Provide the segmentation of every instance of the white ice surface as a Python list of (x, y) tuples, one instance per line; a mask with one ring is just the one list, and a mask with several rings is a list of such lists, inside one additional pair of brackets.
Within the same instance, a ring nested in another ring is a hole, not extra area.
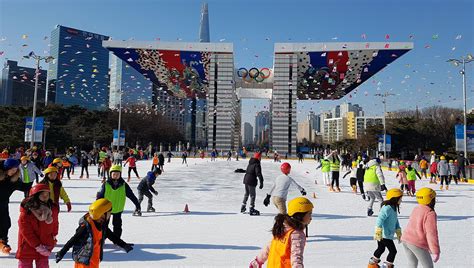
[[(263, 160), (262, 168), (265, 181), (263, 190), (257, 190), (256, 208), (261, 211), (261, 216), (251, 216), (239, 213), (244, 190), (242, 179), (244, 174), (234, 173), (235, 168), (246, 168), (249, 159), (229, 162), (222, 159), (212, 163), (207, 159), (188, 159), (189, 166), (181, 165), (181, 159), (176, 158), (165, 165), (165, 171), (155, 185), (159, 195), (153, 199), (157, 213), (143, 213), (143, 217), (132, 217), (134, 207), (131, 201), (127, 201), (123, 219), (123, 239), (127, 242), (136, 244), (134, 250), (127, 254), (106, 241), (104, 257), (101, 267), (246, 267), (259, 251), (271, 238), (270, 232), (277, 209), (272, 204), (265, 208), (262, 203), (274, 180), (280, 172), (279, 165), (271, 160)], [(318, 199), (311, 198), (315, 206), (304, 255), (305, 267), (367, 267), (368, 260), (376, 248), (376, 242), (372, 239), (379, 203), (374, 204), (375, 216), (366, 217), (367, 202), (350, 191), (348, 177), (341, 179), (342, 193), (330, 193), (322, 183), (322, 177), (313, 160), (306, 160), (302, 165), (292, 160), (292, 175), (307, 191), (310, 198), (314, 191)], [(437, 210), (441, 257), (436, 267), (474, 267), (474, 202), (474, 186), (465, 184), (452, 185), (450, 191), (442, 191), (424, 181), (417, 181), (417, 189), (423, 186), (434, 187), (438, 194)], [(73, 211), (60, 213), (60, 231), (56, 251), (73, 235), (80, 217), (86, 212), (100, 185), (96, 168), (91, 166), (91, 180), (79, 180), (79, 167), (71, 180), (63, 179), (63, 184), (73, 203)], [(11, 198), (10, 209), (12, 224), (9, 234), (13, 255), (0, 258), (0, 267), (17, 267), (17, 260), (13, 257), (17, 249), (18, 215), (22, 193), (16, 191)], [(412, 197), (404, 197), (399, 217), (402, 228), (406, 226), (410, 214), (417, 201)], [(407, 267), (406, 256), (402, 246), (396, 243), (398, 253), (395, 261), (396, 267)], [(73, 267), (70, 251), (57, 266), (50, 256), (50, 267)], [(399, 187), (394, 172), (385, 171), (388, 187)], [(138, 161), (139, 174), (143, 177), (151, 166), (151, 161)], [(300, 195), (296, 188), (290, 188), (289, 199)], [(135, 193), (138, 180), (132, 177), (131, 186)], [(189, 205), (190, 213), (182, 213), (185, 203)], [(146, 210), (146, 197), (141, 206)], [(315, 185), (315, 177), (319, 184)], [(384, 261), (387, 253), (382, 256)], [(61, 205), (63, 211), (67, 208)]]

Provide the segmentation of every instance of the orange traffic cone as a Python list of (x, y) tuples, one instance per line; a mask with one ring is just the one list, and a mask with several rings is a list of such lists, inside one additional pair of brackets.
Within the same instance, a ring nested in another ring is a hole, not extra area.
[(188, 206), (188, 204), (186, 204), (183, 212), (188, 213), (190, 212)]
[(317, 197), (315, 193), (314, 191), (312, 196), (315, 200)]

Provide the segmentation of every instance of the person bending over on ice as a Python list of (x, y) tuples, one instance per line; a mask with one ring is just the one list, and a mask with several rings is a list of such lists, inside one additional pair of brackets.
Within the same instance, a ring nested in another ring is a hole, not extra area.
[(304, 197), (298, 197), (291, 200), (288, 205), (288, 214), (278, 214), (275, 218), (275, 222), (272, 231), (273, 238), (270, 244), (265, 247), (253, 261), (252, 260), (249, 266), (251, 268), (259, 268), (263, 267), (263, 264), (268, 261), (267, 267), (293, 267), (304, 268), (303, 255), (306, 242), (306, 237), (303, 230), (309, 225), (312, 219), (312, 212), (314, 207), (310, 200)]
[(44, 184), (36, 184), (30, 191), (29, 196), (22, 201), (20, 207), (20, 214), (18, 222), (19, 229), (18, 232), (18, 247), (16, 257), (19, 261), (18, 267), (22, 268), (33, 267), (34, 260), (37, 268), (45, 268), (49, 267), (48, 258), (56, 243), (54, 232), (54, 228), (52, 212), (52, 202), (50, 199), (50, 190), (48, 186)]
[(270, 197), (272, 197), (273, 203), (279, 211), (280, 214), (286, 214), (286, 202), (289, 188), (292, 183), (296, 186), (303, 196), (307, 194), (303, 187), (300, 186), (294, 179), (289, 176), (291, 169), (291, 165), (285, 162), (280, 167), (282, 174), (277, 177), (274, 184), (269, 193), (266, 197), (264, 201), (264, 206), (268, 206), (270, 202)]
[(402, 200), (403, 193), (399, 188), (394, 188), (387, 191), (386, 200), (382, 203), (380, 212), (377, 219), (374, 238), (377, 242), (378, 246), (373, 255), (374, 256), (370, 258), (368, 268), (376, 268), (381, 267), (377, 264), (380, 262), (380, 258), (387, 247), (389, 251), (384, 267), (389, 268), (394, 268), (394, 262), (397, 251), (394, 243), (395, 233), (400, 244), (402, 235), (401, 228), (398, 219), (399, 207)]
[(367, 213), (368, 217), (373, 215), (373, 204), (376, 198), (381, 202), (383, 202), (383, 198), (381, 192), (382, 191), (386, 191), (384, 176), (380, 164), (380, 158), (369, 160), (366, 166), (366, 170), (364, 174), (364, 188), (366, 191), (369, 198), (370, 198)]
[(419, 205), (414, 208), (411, 214), (407, 225), (403, 232), (402, 239), (403, 244), (408, 260), (409, 267), (418, 267), (418, 262), (420, 262), (423, 268), (433, 268), (433, 262), (438, 262), (440, 255), (440, 251), (438, 235), (437, 220), (437, 215), (434, 208), (436, 203), (436, 192), (429, 188), (422, 188), (415, 194)]
[(79, 226), (74, 235), (63, 247), (58, 253), (57, 251), (55, 258), (57, 264), (73, 246), (72, 257), (75, 263), (74, 268), (98, 268), (103, 258), (103, 247), (106, 238), (110, 240), (115, 244), (124, 249), (127, 253), (133, 250), (134, 244), (128, 244), (115, 235), (108, 227), (108, 222), (110, 218), (112, 207), (112, 203), (106, 199), (99, 199), (90, 205), (89, 212), (79, 219)]
[(8, 232), (11, 226), (11, 221), (9, 213), (9, 205), (10, 197), (16, 190), (20, 191), (24, 191), (27, 186), (20, 180), (19, 161), (15, 159), (9, 158), (8, 159), (0, 162), (0, 253), (8, 255), (11, 250), (11, 248), (8, 243)]
[(246, 210), (246, 205), (250, 194), (250, 209), (249, 214), (253, 216), (254, 215), (260, 215), (259, 211), (255, 209), (256, 188), (257, 184), (257, 177), (260, 182), (259, 190), (263, 188), (263, 176), (261, 170), (261, 166), (260, 162), (261, 156), (261, 152), (254, 153), (254, 157), (250, 159), (246, 171), (243, 182), (245, 186), (245, 192), (243, 202), (241, 208), (241, 213), (244, 213)]
[(137, 199), (130, 187), (121, 176), (122, 169), (122, 165), (114, 165), (110, 171), (110, 178), (104, 183), (102, 185), (100, 190), (97, 194), (97, 199), (104, 198), (108, 200), (113, 203), (112, 214), (113, 218), (112, 222), (114, 235), (120, 238), (122, 234), (122, 213), (125, 207), (126, 198), (129, 198), (134, 204), (136, 208), (135, 211), (141, 211), (140, 204)]
[[(148, 172), (146, 176), (141, 180), (137, 188), (138, 190), (138, 201), (140, 205), (143, 200), (144, 195), (148, 198), (148, 205), (147, 212), (155, 212), (155, 209), (153, 207), (153, 197), (151, 193), (155, 194), (153, 195), (158, 195), (158, 193), (153, 187), (154, 182), (155, 184), (156, 179), (160, 174), (161, 176), (161, 172), (160, 168), (155, 168), (153, 172)], [(135, 216), (140, 216), (142, 215), (140, 210), (136, 210), (134, 213)]]

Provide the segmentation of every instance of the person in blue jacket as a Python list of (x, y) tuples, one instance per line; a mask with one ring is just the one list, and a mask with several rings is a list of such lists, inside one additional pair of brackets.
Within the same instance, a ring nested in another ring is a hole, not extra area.
[(380, 258), (387, 247), (389, 253), (385, 263), (385, 267), (390, 268), (394, 267), (394, 262), (397, 251), (393, 241), (396, 235), (400, 244), (402, 234), (397, 213), (399, 213), (399, 207), (402, 200), (403, 193), (399, 188), (394, 188), (387, 191), (386, 200), (382, 202), (382, 206), (377, 219), (374, 238), (377, 242), (378, 246), (373, 255), (374, 256), (370, 258), (368, 268), (374, 268), (379, 267)]
[(110, 170), (110, 178), (102, 184), (100, 191), (97, 194), (97, 199), (104, 198), (112, 202), (113, 207), (111, 213), (113, 217), (112, 223), (113, 227), (113, 232), (119, 239), (122, 234), (122, 219), (121, 217), (125, 207), (126, 198), (130, 199), (136, 207), (135, 211), (136, 210), (140, 210), (140, 204), (137, 198), (130, 187), (121, 176), (122, 169), (122, 165), (113, 165)]
[[(147, 212), (155, 212), (155, 209), (153, 207), (153, 199), (152, 192), (155, 196), (159, 194), (158, 193), (154, 188), (153, 186), (158, 176), (162, 173), (160, 168), (156, 168), (152, 171), (148, 172), (146, 176), (141, 180), (137, 188), (138, 190), (138, 200), (141, 206), (141, 203), (145, 195), (148, 199), (148, 203)], [(141, 216), (141, 212), (140, 210), (136, 210), (134, 214), (134, 215), (139, 216)]]

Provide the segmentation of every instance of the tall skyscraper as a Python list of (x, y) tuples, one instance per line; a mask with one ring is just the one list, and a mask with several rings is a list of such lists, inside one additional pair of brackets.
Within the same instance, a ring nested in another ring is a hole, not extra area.
[(246, 145), (253, 144), (253, 127), (250, 123), (246, 122), (244, 124), (244, 137), (243, 144)]
[(264, 138), (264, 132), (269, 129), (270, 123), (270, 112), (268, 111), (260, 111), (259, 113), (258, 111), (255, 121), (255, 143), (257, 143), (257, 144), (262, 142)]
[[(18, 62), (9, 60), (7, 60), (2, 70), (0, 85), (0, 105), (9, 106), (32, 106), (33, 104), (34, 97), (35, 77), (36, 69), (27, 67), (18, 66)], [(46, 70), (40, 70), (37, 98), (37, 103), (44, 103), (46, 79)]]
[(78, 105), (90, 109), (106, 109), (109, 105), (109, 51), (102, 46), (102, 41), (110, 38), (107, 36), (62, 26), (58, 24), (51, 34), (51, 44), (50, 53), (55, 59), (50, 63), (48, 71), (48, 91), (47, 101), (68, 106), (73, 105)]
[(210, 42), (210, 38), (209, 21), (208, 9), (208, 5), (207, 3), (203, 3), (201, 10), (201, 17), (199, 35), (199, 42)]
[(110, 87), (109, 108), (118, 108), (120, 100), (120, 93), (122, 93), (122, 107), (139, 106), (152, 106), (152, 92), (153, 86), (152, 82), (148, 80), (140, 73), (119, 58), (112, 54), (110, 56)]

